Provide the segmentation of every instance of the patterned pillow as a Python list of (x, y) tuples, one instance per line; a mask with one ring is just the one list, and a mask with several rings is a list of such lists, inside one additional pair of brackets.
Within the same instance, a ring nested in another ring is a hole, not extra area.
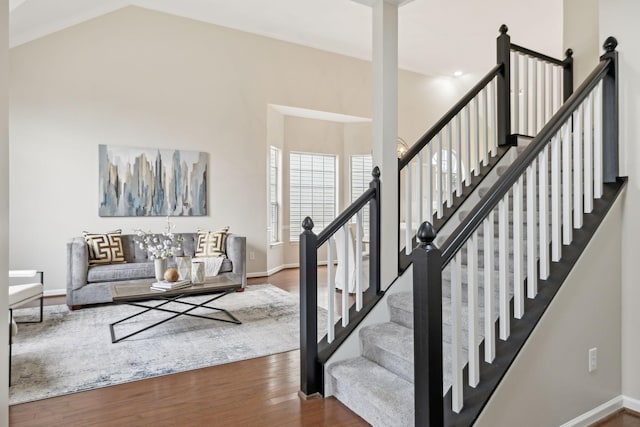
[(195, 255), (197, 257), (226, 257), (226, 240), (229, 228), (228, 226), (216, 232), (210, 231), (198, 230), (198, 237)]
[(126, 262), (124, 257), (121, 236), (121, 230), (119, 229), (103, 234), (95, 234), (84, 231), (83, 234), (88, 246), (89, 256), (89, 265), (100, 265), (116, 263), (124, 263)]

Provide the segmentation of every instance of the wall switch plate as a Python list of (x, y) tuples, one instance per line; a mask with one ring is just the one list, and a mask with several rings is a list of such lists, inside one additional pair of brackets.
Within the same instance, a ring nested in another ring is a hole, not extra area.
[(255, 252), (251, 251), (249, 253), (249, 259), (251, 260), (255, 260)]
[(588, 372), (593, 372), (598, 369), (597, 368), (597, 351), (599, 350), (596, 347), (589, 349), (588, 356), (589, 357), (588, 364)]

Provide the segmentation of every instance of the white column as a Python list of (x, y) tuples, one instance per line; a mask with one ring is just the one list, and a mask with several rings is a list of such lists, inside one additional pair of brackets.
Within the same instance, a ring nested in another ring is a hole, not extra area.
[(412, 0), (352, 0), (372, 7), (372, 26), (373, 30), (372, 45), (373, 106), (372, 111), (373, 163), (379, 167), (381, 172), (381, 250), (380, 259), (384, 260), (381, 265), (381, 287), (385, 290), (397, 275), (398, 241), (397, 233), (399, 221), (398, 214), (399, 195), (398, 190), (398, 165), (396, 148), (398, 129), (398, 7)]
[[(6, 289), (8, 285), (8, 271), (9, 213), (9, 152), (8, 117), (9, 112), (8, 91), (9, 13), (9, 0), (0, 0), (0, 288)], [(6, 343), (0, 347), (0, 382), (5, 385), (0, 389), (0, 403), (1, 407), (0, 414), (0, 426), (8, 426), (8, 345), (8, 327), (0, 328), (0, 342)], [(4, 326), (8, 321), (8, 292), (0, 292), (0, 313), (4, 313), (5, 317)]]

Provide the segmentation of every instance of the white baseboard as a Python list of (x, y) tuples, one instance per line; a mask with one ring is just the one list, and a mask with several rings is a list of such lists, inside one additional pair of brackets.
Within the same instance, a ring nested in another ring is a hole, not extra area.
[[(295, 268), (299, 268), (299, 263), (292, 263), (288, 264), (283, 264), (273, 268), (265, 272), (257, 272), (247, 273), (247, 278), (264, 277), (269, 276), (279, 272), (286, 269)], [(327, 265), (327, 261), (319, 261), (317, 265)]]
[[(617, 396), (609, 401), (561, 425), (560, 427), (586, 427), (604, 418), (622, 408), (627, 406), (623, 403), (625, 399), (623, 396)], [(640, 404), (640, 402), (636, 401), (636, 404)]]
[(54, 289), (52, 290), (44, 290), (44, 292), (43, 293), (45, 297), (54, 296), (65, 296), (66, 294), (66, 289)]
[(640, 413), (640, 400), (639, 400), (624, 396), (622, 396), (623, 400), (623, 407)]

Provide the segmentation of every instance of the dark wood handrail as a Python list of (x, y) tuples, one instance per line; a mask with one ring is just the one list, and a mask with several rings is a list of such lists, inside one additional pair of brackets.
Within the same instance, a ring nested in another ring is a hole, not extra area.
[(525, 150), (511, 165), (504, 174), (491, 188), (482, 200), (476, 205), (465, 219), (442, 245), (442, 268), (448, 264), (489, 214), (498, 204), (528, 167), (570, 117), (573, 113), (608, 72), (613, 60), (609, 58), (604, 58), (581, 85), (568, 99), (549, 122), (542, 129)]
[(359, 211), (370, 201), (376, 198), (376, 188), (369, 188), (337, 217), (318, 234), (317, 241), (317, 249), (321, 246), (334, 234), (343, 226)]
[(500, 73), (504, 66), (503, 64), (497, 64), (458, 102), (430, 129), (410, 148), (399, 162), (399, 170), (405, 167), (461, 110), (477, 95), (486, 87), (488, 83), (496, 77)]
[(564, 61), (538, 52), (512, 43), (511, 46), (511, 50), (526, 55), (533, 57), (540, 60), (554, 64), (560, 66), (564, 66)]

